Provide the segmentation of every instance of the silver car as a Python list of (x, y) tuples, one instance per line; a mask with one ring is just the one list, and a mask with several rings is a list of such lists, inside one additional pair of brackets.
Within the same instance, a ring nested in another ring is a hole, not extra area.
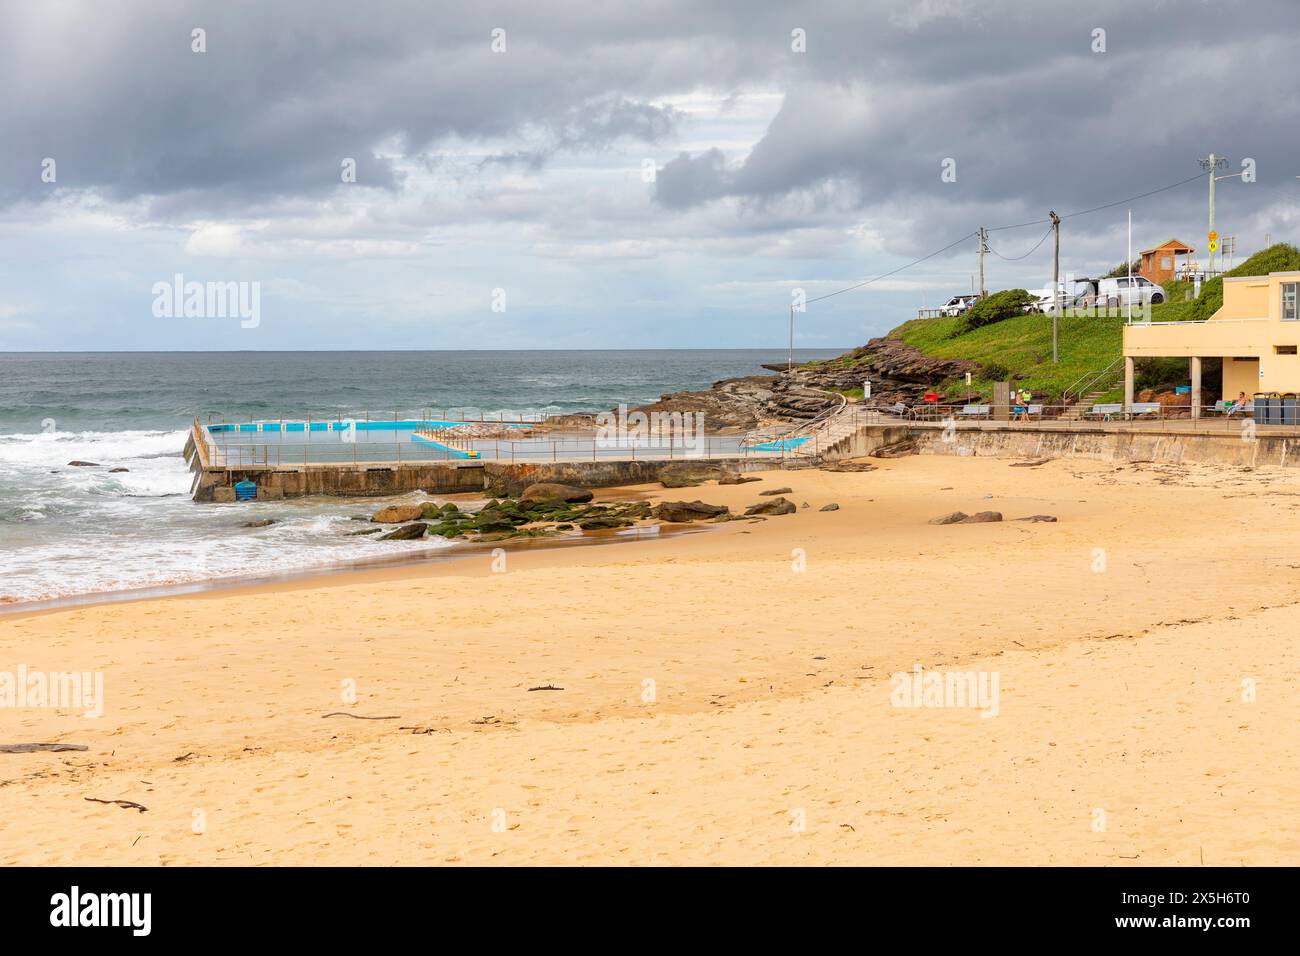
[(1131, 301), (1133, 305), (1158, 304), (1166, 302), (1167, 296), (1163, 287), (1141, 276), (1100, 279), (1097, 297), (1099, 303), (1108, 306), (1128, 305)]

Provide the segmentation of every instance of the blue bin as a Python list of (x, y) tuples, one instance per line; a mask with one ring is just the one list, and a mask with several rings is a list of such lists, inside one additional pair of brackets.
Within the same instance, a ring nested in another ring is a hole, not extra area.
[(255, 500), (256, 496), (257, 487), (255, 483), (251, 481), (242, 481), (236, 483), (234, 487), (236, 500), (241, 501), (250, 501)]

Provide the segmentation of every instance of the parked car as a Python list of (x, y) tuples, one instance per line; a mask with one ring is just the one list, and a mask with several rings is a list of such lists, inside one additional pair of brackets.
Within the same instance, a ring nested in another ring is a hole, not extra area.
[(954, 317), (961, 315), (972, 307), (977, 302), (979, 297), (976, 295), (957, 295), (948, 300), (940, 309), (940, 313), (945, 316)]
[[(1094, 281), (1089, 279), (1077, 279), (1070, 282), (1063, 280), (1060, 285), (1059, 302), (1061, 309), (1068, 309), (1074, 307), (1089, 307), (1096, 301), (1096, 287)], [(1051, 285), (1035, 292), (1037, 296), (1035, 301), (1026, 307), (1025, 311), (1049, 314), (1055, 307)]]
[(1128, 305), (1130, 301), (1134, 304), (1159, 304), (1165, 302), (1167, 297), (1164, 288), (1141, 276), (1110, 278), (1100, 280), (1097, 296), (1098, 303), (1108, 306), (1117, 306)]

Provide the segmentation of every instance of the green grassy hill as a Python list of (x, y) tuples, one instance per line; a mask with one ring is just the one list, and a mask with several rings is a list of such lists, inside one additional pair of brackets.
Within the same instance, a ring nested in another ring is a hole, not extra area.
[[(969, 331), (961, 331), (964, 321), (959, 318), (911, 319), (888, 334), (934, 357), (971, 360), (984, 365), (984, 373), (975, 379), (970, 389), (977, 396), (991, 396), (993, 381), (1009, 380), (1054, 399), (1084, 375), (1102, 369), (1121, 355), (1123, 317), (1062, 317), (1059, 326), (1059, 364), (1052, 364), (1051, 316), (1039, 314), (1023, 314)], [(1206, 282), (1198, 299), (1185, 301), (1191, 283), (1173, 282), (1164, 284), (1169, 300), (1152, 308), (1153, 322), (1208, 318), (1222, 303), (1222, 279)], [(1266, 274), (1271, 271), (1300, 270), (1300, 250), (1290, 244), (1276, 244), (1256, 254), (1231, 271), (1229, 276)], [(1138, 370), (1138, 388), (1152, 388), (1167, 384), (1181, 384), (1187, 373), (1186, 359), (1145, 361)], [(965, 398), (967, 388), (963, 379), (943, 383), (950, 398)]]

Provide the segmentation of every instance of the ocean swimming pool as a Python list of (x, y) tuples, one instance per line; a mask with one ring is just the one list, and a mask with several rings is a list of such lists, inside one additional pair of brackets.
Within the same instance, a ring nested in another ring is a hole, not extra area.
[[(691, 440), (643, 441), (613, 440), (606, 442), (588, 433), (554, 431), (532, 436), (526, 432), (537, 422), (487, 422), (434, 418), (354, 421), (349, 419), (324, 421), (283, 420), (239, 423), (212, 423), (205, 426), (211, 463), (217, 467), (291, 466), (297, 464), (464, 461), (574, 461), (681, 458), (779, 457), (796, 446), (782, 441), (746, 447), (740, 435), (704, 435)], [(449, 437), (437, 434), (441, 430), (459, 426), (492, 429), (493, 437)]]

